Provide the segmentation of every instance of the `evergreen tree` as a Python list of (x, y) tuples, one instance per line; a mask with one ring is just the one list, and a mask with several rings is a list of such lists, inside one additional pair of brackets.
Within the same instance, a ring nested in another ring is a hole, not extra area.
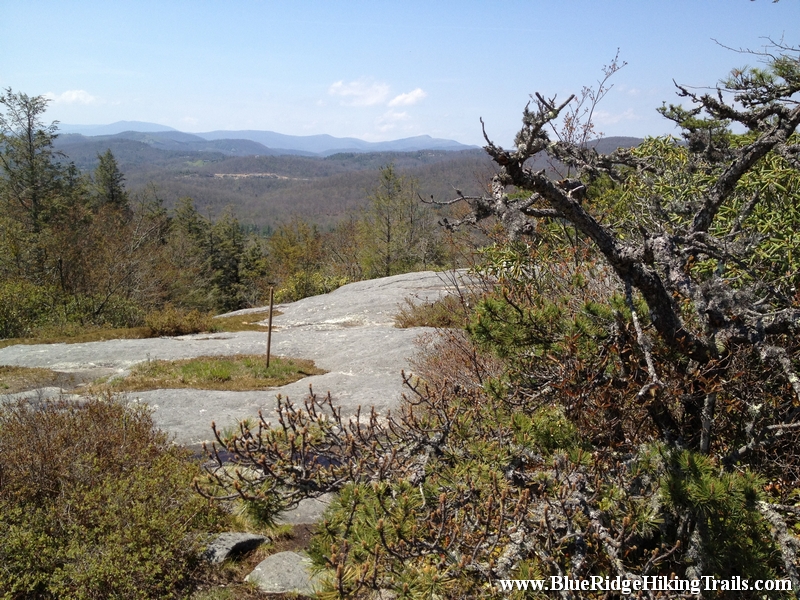
[(363, 214), (361, 222), (363, 250), (362, 259), (365, 274), (369, 277), (383, 277), (411, 271), (418, 266), (424, 268), (436, 262), (441, 250), (437, 248), (436, 236), (429, 208), (420, 202), (416, 190), (417, 184), (415, 180), (398, 174), (392, 164), (381, 168), (379, 184), (370, 196), (370, 204)]
[(27, 226), (34, 232), (40, 231), (50, 208), (59, 192), (62, 170), (55, 159), (58, 155), (52, 147), (57, 134), (57, 123), (44, 124), (42, 116), (46, 110), (48, 101), (43, 96), (31, 97), (23, 93), (15, 93), (8, 87), (0, 98), (1, 109), (0, 118), (0, 193), (10, 214), (22, 214)]
[(97, 156), (99, 162), (94, 173), (94, 192), (92, 202), (93, 208), (97, 210), (105, 206), (120, 210), (129, 211), (129, 198), (124, 186), (124, 177), (112, 152), (109, 148), (104, 154)]

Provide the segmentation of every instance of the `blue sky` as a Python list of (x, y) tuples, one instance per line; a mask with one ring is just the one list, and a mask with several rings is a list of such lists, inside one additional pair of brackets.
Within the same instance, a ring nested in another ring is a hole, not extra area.
[(327, 134), (379, 141), (424, 134), (481, 145), (481, 116), (492, 139), (509, 145), (531, 92), (563, 97), (595, 83), (618, 49), (627, 66), (613, 77), (614, 88), (597, 110), (597, 128), (607, 135), (659, 135), (673, 130), (654, 110), (664, 101), (676, 101), (672, 80), (695, 86), (713, 85), (733, 68), (755, 63), (754, 58), (728, 51), (713, 41), (735, 48), (761, 48), (766, 35), (800, 45), (800, 3), (796, 0), (629, 0), (380, 1), (242, 1), (92, 1), (0, 0), (0, 87), (52, 98), (46, 118), (72, 124), (105, 124), (120, 120), (151, 121), (193, 133), (222, 129), (261, 129), (296, 135)]

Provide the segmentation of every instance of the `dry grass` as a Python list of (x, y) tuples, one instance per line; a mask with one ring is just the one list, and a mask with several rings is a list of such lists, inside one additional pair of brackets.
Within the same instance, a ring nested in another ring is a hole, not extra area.
[[(73, 325), (56, 329), (51, 329), (39, 331), (31, 337), (23, 338), (12, 338), (0, 340), (0, 348), (21, 344), (26, 345), (64, 343), (70, 344), (112, 340), (117, 339), (141, 339), (159, 337), (162, 333), (147, 326), (127, 328), (82, 327)], [(242, 315), (210, 319), (209, 329), (213, 331), (226, 332), (249, 331), (267, 331), (267, 326), (258, 324), (257, 319), (267, 319), (267, 313), (258, 313), (250, 315)], [(274, 311), (272, 316), (278, 316), (281, 311)]]
[(416, 342), (417, 350), (412, 358), (411, 363), (414, 373), (433, 387), (442, 386), (458, 386), (465, 390), (482, 389), (486, 382), (501, 376), (504, 368), (502, 362), (489, 354), (480, 352), (470, 340), (464, 330), (452, 329), (441, 329), (435, 332), (427, 333), (419, 337)]
[[(268, 328), (266, 324), (261, 325), (260, 321), (265, 321), (269, 318), (267, 311), (255, 313), (223, 317), (215, 317), (212, 322), (215, 329), (219, 331), (231, 332), (244, 331), (261, 331), (266, 332)], [(273, 310), (273, 317), (283, 314), (279, 311)], [(273, 330), (277, 329), (273, 324)]]
[(12, 366), (0, 366), (0, 394), (11, 394), (44, 387), (56, 387), (71, 388), (81, 383), (80, 378), (67, 373), (62, 373), (42, 368), (35, 368)]
[(256, 390), (264, 390), (288, 384), (308, 376), (326, 373), (317, 368), (311, 360), (272, 357), (269, 368), (266, 367), (265, 355), (234, 355), (232, 356), (207, 356), (190, 359), (170, 361), (149, 361), (136, 365), (128, 377), (112, 381), (108, 386), (115, 391), (139, 391), (155, 389), (192, 388), (194, 389), (239, 391)]
[(468, 321), (470, 312), (469, 307), (470, 303), (468, 298), (456, 295), (447, 295), (433, 302), (415, 302), (410, 299), (406, 299), (395, 317), (395, 326), (399, 328), (422, 327), (451, 328), (463, 328)]
[(12, 338), (0, 340), (0, 348), (21, 344), (27, 345), (40, 344), (69, 343), (81, 343), (119, 339), (139, 339), (153, 337), (148, 327), (124, 328), (107, 328), (93, 327), (91, 328), (69, 329), (57, 331), (43, 331), (32, 337), (20, 338)]

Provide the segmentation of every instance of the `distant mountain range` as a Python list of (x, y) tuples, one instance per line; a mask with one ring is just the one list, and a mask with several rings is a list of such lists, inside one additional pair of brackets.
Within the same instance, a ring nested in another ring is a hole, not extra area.
[(263, 155), (267, 156), (282, 155), (326, 156), (341, 153), (398, 152), (410, 152), (430, 150), (458, 151), (477, 148), (451, 140), (434, 138), (425, 135), (383, 142), (369, 142), (355, 138), (339, 138), (328, 135), (294, 136), (268, 131), (251, 130), (229, 131), (216, 131), (192, 134), (182, 132), (159, 124), (136, 121), (120, 121), (107, 125), (84, 125), (60, 124), (59, 129), (62, 135), (61, 144), (73, 144), (82, 142), (82, 138), (89, 138), (93, 141), (126, 139), (138, 141), (153, 147), (165, 150), (199, 152), (218, 152), (230, 156)]
[[(423, 136), (388, 142), (371, 143), (353, 138), (337, 138), (328, 135), (291, 136), (265, 131), (220, 131), (194, 135), (151, 123), (124, 121), (104, 126), (62, 125), (54, 146), (65, 158), (83, 172), (91, 172), (96, 168), (99, 155), (111, 149), (124, 176), (126, 186), (133, 195), (158, 197), (167, 209), (172, 209), (180, 198), (191, 197), (203, 215), (216, 219), (228, 209), (245, 225), (265, 230), (296, 215), (323, 227), (332, 227), (342, 218), (366, 205), (379, 180), (379, 168), (392, 163), (399, 172), (415, 181), (420, 192), (425, 198), (451, 199), (457, 187), (468, 195), (480, 195), (497, 168), (483, 149)], [(609, 152), (621, 147), (636, 146), (642, 139), (615, 137), (590, 142), (600, 152)], [(552, 169), (545, 156), (527, 164), (532, 169)]]

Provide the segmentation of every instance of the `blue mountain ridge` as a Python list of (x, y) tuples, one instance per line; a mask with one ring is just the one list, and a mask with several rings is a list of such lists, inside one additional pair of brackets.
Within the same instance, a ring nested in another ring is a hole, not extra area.
[(59, 131), (64, 134), (76, 134), (86, 137), (112, 137), (137, 140), (155, 147), (178, 149), (183, 146), (188, 150), (212, 149), (223, 151), (224, 146), (231, 146), (232, 154), (242, 154), (242, 140), (248, 141), (246, 154), (274, 154), (278, 153), (328, 156), (332, 154), (346, 152), (360, 153), (393, 151), (408, 152), (426, 150), (444, 150), (455, 151), (477, 148), (453, 140), (434, 138), (428, 135), (424, 135), (383, 142), (369, 142), (355, 138), (338, 138), (327, 134), (303, 136), (288, 135), (270, 131), (250, 130), (228, 131), (224, 130), (191, 134), (158, 124), (136, 121), (121, 121), (107, 125), (85, 125), (59, 124)]

